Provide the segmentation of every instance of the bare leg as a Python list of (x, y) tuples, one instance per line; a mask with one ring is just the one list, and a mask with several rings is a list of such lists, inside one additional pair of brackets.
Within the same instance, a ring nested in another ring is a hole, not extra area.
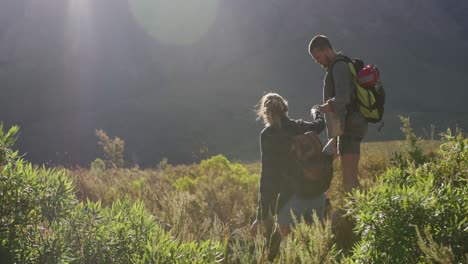
[(353, 189), (355, 188), (359, 188), (360, 184), (358, 178), (358, 168), (360, 156), (360, 154), (356, 153), (350, 153), (348, 154), (344, 154), (340, 156), (342, 168), (343, 180), (344, 186), (346, 191), (349, 192)]
[[(276, 229), (274, 231), (269, 238), (269, 250), (267, 258), (272, 263), (279, 253), (280, 249), (280, 245), (282, 240), (282, 237), (288, 234), (291, 230), (289, 225), (278, 225)], [(263, 263), (262, 260), (261, 263)]]

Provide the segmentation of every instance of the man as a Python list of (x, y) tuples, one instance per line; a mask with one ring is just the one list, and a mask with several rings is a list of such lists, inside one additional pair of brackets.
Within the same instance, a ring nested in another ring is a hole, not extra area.
[[(323, 89), (323, 104), (314, 106), (318, 110), (323, 113), (327, 113), (334, 112), (340, 124), (342, 133), (336, 138), (337, 144), (336, 149), (341, 161), (344, 185), (347, 192), (355, 188), (360, 186), (358, 178), (358, 167), (360, 156), (360, 144), (367, 131), (367, 122), (358, 109), (354, 83), (352, 74), (343, 54), (335, 52), (328, 38), (322, 35), (317, 35), (311, 41), (309, 45), (309, 52), (317, 64), (321, 65), (326, 71)], [(330, 127), (327, 131), (330, 132)]]

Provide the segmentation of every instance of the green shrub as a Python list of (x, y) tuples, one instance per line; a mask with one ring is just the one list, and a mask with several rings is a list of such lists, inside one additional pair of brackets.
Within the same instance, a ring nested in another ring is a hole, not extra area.
[(19, 131), (19, 127), (18, 126), (14, 126), (9, 129), (7, 133), (5, 133), (3, 128), (3, 124), (0, 124), (0, 166), (2, 166), (8, 163), (9, 162), (13, 162), (18, 155), (18, 152), (15, 152), (11, 149), (16, 140), (16, 135)]
[(396, 166), (403, 168), (409, 165), (409, 163), (413, 163), (417, 165), (423, 164), (424, 162), (428, 161), (428, 156), (424, 154), (421, 144), (422, 139), (415, 134), (411, 126), (411, 123), (409, 117), (399, 116), (400, 120), (402, 124), (401, 129), (405, 136), (405, 140), (402, 146), (403, 152), (396, 152), (392, 158), (391, 163)]
[(191, 179), (193, 178), (189, 176), (183, 176), (185, 177), (178, 178), (178, 179), (174, 181), (173, 185), (177, 190), (182, 191), (192, 191), (195, 186), (199, 185), (199, 181), (200, 182), (207, 179), (206, 177), (199, 177), (195, 179)]
[(52, 247), (45, 247), (44, 245), (52, 243), (54, 239), (49, 234), (51, 226), (63, 224), (63, 220), (71, 211), (74, 205), (74, 193), (72, 184), (64, 171), (35, 167), (18, 157), (10, 148), (14, 142), (13, 138), (18, 130), (14, 126), (6, 135), (0, 130), (0, 144), (4, 150), (6, 163), (1, 166), (0, 183), (0, 245), (9, 252), (13, 262), (26, 263), (48, 263), (59, 262), (62, 258), (62, 253), (66, 250), (59, 244)]
[(444, 137), (444, 142), (433, 161), (418, 166), (409, 164), (407, 168), (391, 168), (379, 178), (375, 187), (370, 189), (367, 193), (357, 191), (353, 193), (354, 197), (348, 204), (348, 213), (354, 217), (357, 223), (356, 228), (363, 239), (355, 246), (353, 258), (361, 262), (392, 263), (414, 263), (428, 261), (427, 252), (423, 251), (418, 243), (418, 235), (415, 228), (429, 231), (435, 243), (449, 248), (457, 261), (461, 261), (468, 249), (468, 232), (468, 189), (467, 185), (468, 157), (468, 141), (460, 132), (454, 136), (449, 133)]
[(163, 157), (160, 162), (159, 162), (157, 167), (162, 170), (166, 169), (170, 166), (168, 162), (168, 159), (164, 157)]
[[(441, 245), (434, 241), (433, 237), (428, 230), (424, 230), (424, 238), (420, 233), (419, 228), (416, 229), (418, 237), (418, 244), (421, 250), (424, 254), (427, 262), (445, 263), (449, 264), (456, 263), (454, 254), (451, 248), (447, 246)], [(465, 262), (468, 262), (468, 256), (465, 254)]]
[(113, 140), (108, 136), (104, 130), (96, 130), (95, 133), (99, 140), (98, 143), (102, 148), (104, 155), (106, 164), (108, 168), (122, 168), (124, 165), (124, 161), (123, 157), (124, 149), (125, 142), (117, 136)]
[(158, 225), (154, 218), (147, 213), (144, 204), (140, 202), (131, 203), (128, 199), (115, 201), (111, 208), (102, 208), (100, 203), (87, 202), (79, 204), (72, 213), (69, 219), (70, 224), (66, 226), (60, 226), (57, 230), (65, 240), (71, 242), (70, 247), (73, 254), (74, 263), (204, 263), (208, 263), (221, 256), (222, 248), (219, 243), (208, 241), (200, 243), (180, 243), (175, 240)]
[(106, 169), (106, 165), (104, 161), (102, 159), (98, 158), (96, 158), (90, 165), (90, 169), (92, 172), (99, 173), (105, 170)]
[(18, 130), (14, 127), (6, 134), (0, 131), (0, 143), (4, 156), (0, 171), (0, 260), (15, 263), (181, 263), (214, 263), (224, 258), (224, 246), (215, 241), (207, 241), (183, 243), (175, 240), (171, 233), (166, 233), (159, 225), (155, 218), (148, 213), (143, 203), (139, 201), (133, 203), (128, 199), (114, 201), (110, 207), (102, 207), (100, 202), (78, 202), (74, 194), (74, 187), (65, 170), (59, 170), (34, 167), (29, 163), (19, 158), (16, 153), (10, 149), (14, 142), (12, 139)]

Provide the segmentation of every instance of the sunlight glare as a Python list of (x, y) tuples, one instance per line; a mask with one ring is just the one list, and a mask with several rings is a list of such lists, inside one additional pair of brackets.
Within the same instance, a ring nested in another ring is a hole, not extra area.
[(80, 57), (83, 55), (92, 56), (92, 50), (94, 47), (95, 37), (93, 27), (91, 1), (93, 0), (68, 0), (68, 17), (67, 38), (68, 44), (67, 46), (71, 49), (72, 53), (75, 57)]
[(192, 44), (200, 40), (204, 34), (208, 31), (217, 16), (218, 4), (218, 0), (129, 0), (130, 9), (139, 25), (152, 36), (164, 44), (183, 45), (187, 45)]

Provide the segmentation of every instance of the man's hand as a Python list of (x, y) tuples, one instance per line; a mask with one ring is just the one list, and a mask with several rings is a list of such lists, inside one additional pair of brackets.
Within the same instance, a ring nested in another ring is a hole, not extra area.
[(320, 112), (324, 113), (333, 112), (333, 108), (332, 105), (327, 102), (327, 103), (320, 105), (316, 105), (312, 108), (314, 108)]

